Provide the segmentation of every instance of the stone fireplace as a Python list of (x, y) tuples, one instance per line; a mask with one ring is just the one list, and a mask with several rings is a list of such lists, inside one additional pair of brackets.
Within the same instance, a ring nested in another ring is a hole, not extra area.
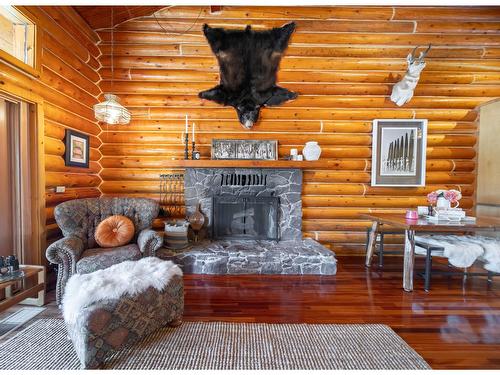
[(184, 176), (186, 215), (191, 215), (196, 209), (198, 202), (206, 220), (204, 227), (199, 234), (200, 242), (192, 244), (186, 249), (180, 251), (163, 248), (157, 253), (160, 257), (178, 263), (185, 273), (206, 274), (243, 274), (334, 275), (337, 269), (335, 254), (313, 239), (302, 239), (302, 170), (293, 168), (187, 168)]
[[(276, 234), (267, 236), (260, 233), (251, 238), (250, 232), (244, 235), (245, 239), (296, 240), (302, 239), (301, 225), (302, 209), (301, 201), (302, 179), (302, 171), (298, 169), (267, 169), (247, 168), (243, 169), (233, 168), (187, 168), (184, 179), (185, 189), (185, 200), (187, 215), (193, 214), (199, 201), (201, 209), (206, 218), (206, 226), (201, 234), (201, 238), (230, 238), (214, 230), (214, 219), (220, 224), (229, 221), (234, 223), (237, 218), (233, 215), (243, 215), (239, 224), (244, 225), (250, 230), (258, 231), (247, 223), (242, 223), (245, 218), (255, 222), (257, 218), (265, 221), (270, 225), (276, 225)], [(214, 204), (225, 203), (225, 208), (216, 212), (218, 217), (214, 218)], [(245, 203), (253, 207), (245, 212), (244, 207)], [(275, 213), (274, 222), (271, 216)], [(224, 214), (229, 217), (224, 218)]]

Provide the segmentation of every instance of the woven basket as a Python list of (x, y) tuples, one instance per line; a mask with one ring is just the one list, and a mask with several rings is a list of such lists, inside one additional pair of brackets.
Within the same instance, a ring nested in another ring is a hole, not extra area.
[(189, 222), (182, 220), (173, 221), (165, 222), (165, 229), (164, 244), (167, 248), (176, 249), (183, 249), (189, 245), (188, 240), (188, 234)]

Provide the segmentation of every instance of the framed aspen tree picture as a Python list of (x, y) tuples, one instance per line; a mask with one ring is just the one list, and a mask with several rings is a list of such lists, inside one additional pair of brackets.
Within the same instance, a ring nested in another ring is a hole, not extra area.
[(231, 159), (240, 160), (278, 160), (278, 142), (275, 140), (246, 140), (224, 139), (212, 139), (212, 159), (216, 159), (227, 160)]
[(403, 119), (377, 119), (373, 121), (372, 163), (371, 186), (399, 186), (403, 187), (420, 186), (425, 186), (426, 157), (427, 120)]

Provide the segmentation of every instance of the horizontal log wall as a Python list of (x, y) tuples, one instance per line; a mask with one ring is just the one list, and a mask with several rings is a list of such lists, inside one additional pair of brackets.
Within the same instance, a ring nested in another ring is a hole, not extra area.
[[(29, 77), (10, 67), (1, 65), (0, 73), (5, 84), (24, 88), (34, 92), (44, 99), (44, 112), (46, 191), (46, 231), (48, 244), (60, 237), (61, 233), (54, 221), (54, 206), (64, 201), (77, 198), (101, 196), (99, 186), (101, 182), (99, 175), (101, 168), (99, 162), (101, 141), (98, 137), (101, 130), (94, 118), (92, 107), (101, 93), (99, 86), (100, 76), (97, 70), (100, 66), (98, 59), (101, 51), (97, 45), (99, 37), (71, 7), (35, 6), (19, 7), (19, 9), (30, 16), (37, 25), (37, 30), (40, 34), (41, 47), (41, 69), (39, 78)], [(65, 146), (64, 141), (65, 129), (72, 129), (90, 135), (90, 159), (89, 168), (66, 167), (64, 161)], [(64, 194), (55, 194), (55, 187), (59, 185), (67, 186)]]
[[(110, 30), (100, 30), (102, 92), (114, 91), (132, 112), (132, 124), (104, 129), (100, 137), (102, 192), (107, 195), (159, 197), (159, 174), (169, 170), (161, 163), (182, 156), (181, 136), (185, 113), (197, 124), (196, 140), (203, 158), (210, 157), (210, 143), (213, 138), (258, 139), (278, 139), (280, 157), (287, 155), (292, 147), (302, 148), (306, 141), (317, 140), (323, 148), (322, 158), (335, 160), (334, 168), (304, 171), (303, 206), (305, 236), (315, 238), (342, 254), (362, 251), (368, 222), (360, 219), (360, 214), (370, 212), (401, 212), (406, 208), (425, 204), (425, 193), (438, 188), (457, 188), (465, 195), (461, 205), (468, 209), (473, 207), (476, 175), (477, 105), (500, 96), (500, 8), (328, 7), (224, 7), (218, 14), (211, 14), (208, 7), (175, 7), (158, 11), (155, 17), (143, 17), (124, 22), (115, 29), (114, 77), (111, 70)], [(249, 23), (257, 30), (278, 26), (292, 20), (298, 24), (279, 72), (279, 84), (299, 93), (299, 98), (280, 107), (262, 110), (260, 122), (249, 132), (239, 125), (234, 110), (198, 98), (197, 93), (218, 83), (218, 65), (201, 32), (203, 22), (215, 26), (241, 29)], [(425, 118), (429, 120), (427, 182), (426, 188), (376, 188), (370, 186), (372, 120), (376, 118)], [(402, 78), (406, 69), (406, 55), (415, 45), (432, 43), (433, 47), (426, 60), (427, 64), (411, 102), (400, 109), (389, 100), (393, 84)], [(93, 180), (85, 180), (85, 184), (92, 185)]]

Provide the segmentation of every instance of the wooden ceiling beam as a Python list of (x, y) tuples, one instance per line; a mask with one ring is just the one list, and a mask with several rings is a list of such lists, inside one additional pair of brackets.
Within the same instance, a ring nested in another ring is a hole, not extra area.
[(111, 10), (113, 7), (113, 26), (115, 26), (130, 19), (145, 16), (149, 16), (166, 6), (86, 6), (73, 6), (73, 7), (94, 31), (111, 27)]

